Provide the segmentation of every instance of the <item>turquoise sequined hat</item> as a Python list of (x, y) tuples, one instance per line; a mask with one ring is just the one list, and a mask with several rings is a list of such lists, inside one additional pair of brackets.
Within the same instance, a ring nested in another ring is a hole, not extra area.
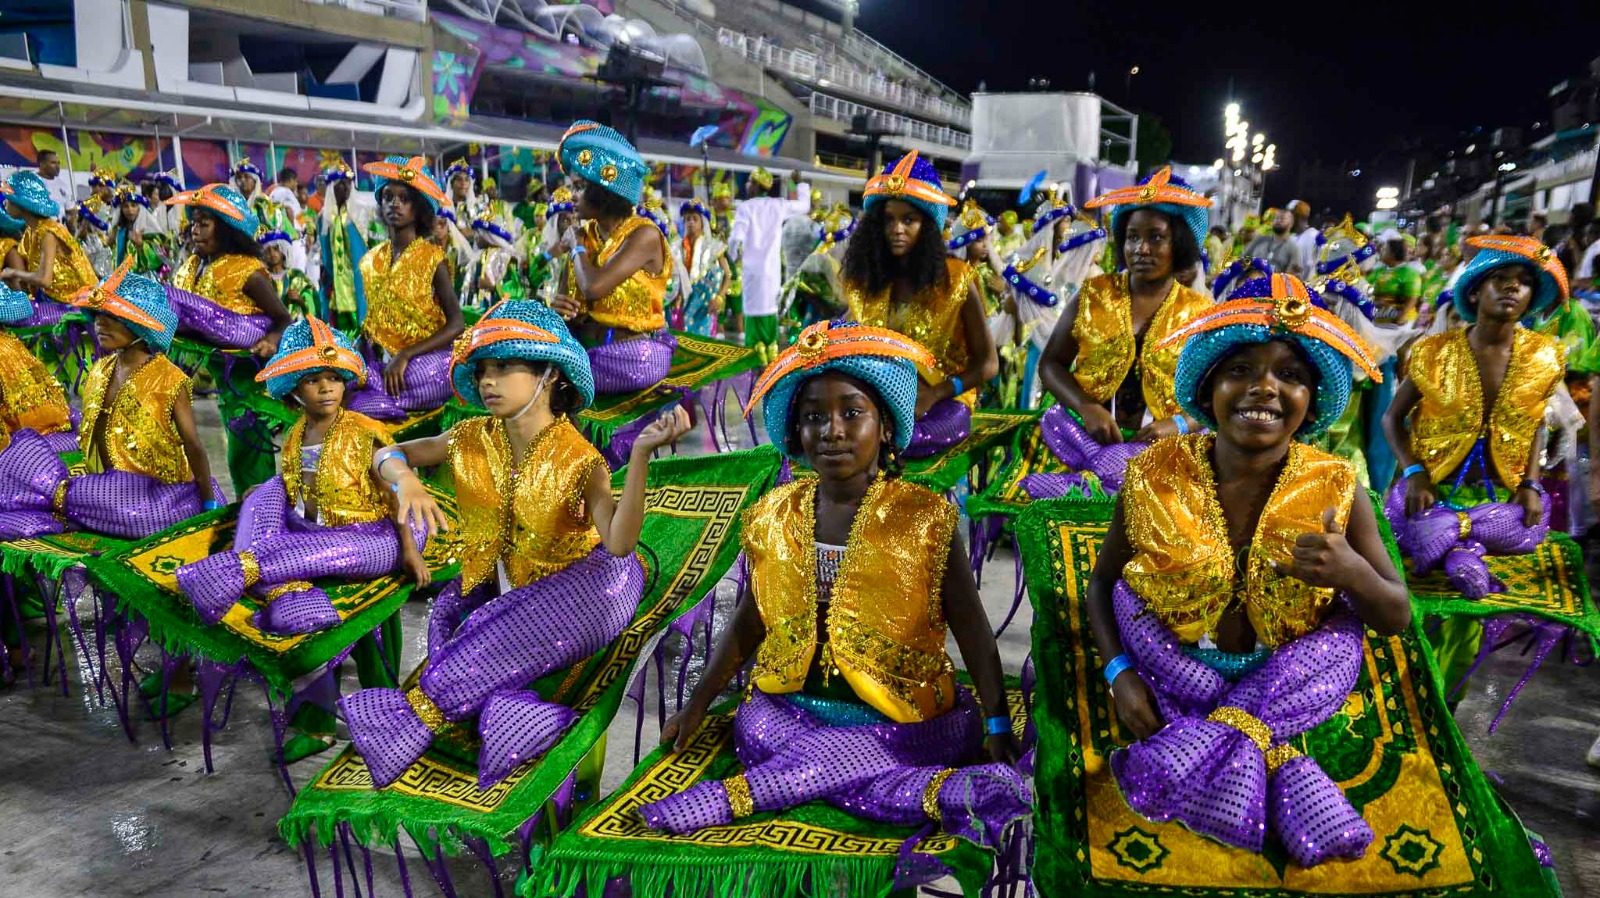
[(882, 173), (868, 180), (864, 188), (863, 211), (892, 199), (898, 199), (917, 207), (932, 219), (935, 229), (942, 234), (949, 209), (956, 205), (956, 200), (944, 192), (940, 178), (932, 163), (913, 150), (886, 166)]
[(483, 359), (519, 360), (554, 363), (580, 394), (583, 407), (588, 407), (594, 400), (594, 380), (587, 353), (571, 334), (559, 314), (540, 302), (528, 300), (507, 300), (493, 307), (454, 344), (451, 361), (451, 378), (456, 395), (471, 406), (484, 407), (476, 381), (476, 362)]
[(170, 346), (179, 323), (178, 314), (168, 300), (166, 287), (154, 280), (131, 272), (133, 257), (131, 253), (112, 274), (96, 285), (84, 288), (68, 300), (70, 304), (94, 313), (111, 315), (124, 323), (152, 352), (165, 352)]
[(434, 179), (425, 156), (406, 157), (399, 155), (392, 155), (379, 162), (365, 164), (362, 170), (374, 177), (374, 195), (381, 204), (383, 189), (389, 182), (396, 181), (413, 188), (423, 195), (436, 214), (441, 207), (450, 205), (449, 197)]
[(1192, 233), (1198, 248), (1203, 248), (1208, 234), (1210, 199), (1197, 192), (1167, 166), (1150, 174), (1137, 185), (1111, 190), (1085, 203), (1083, 208), (1092, 209), (1111, 207), (1110, 229), (1113, 234), (1117, 233), (1120, 220), (1126, 215), (1141, 209), (1153, 209), (1171, 216), (1184, 223)]
[(205, 208), (225, 224), (244, 233), (253, 240), (258, 236), (261, 225), (258, 217), (241, 193), (231, 185), (213, 182), (196, 190), (180, 192), (164, 202), (169, 206), (189, 206)]
[(58, 202), (51, 198), (48, 188), (42, 178), (35, 171), (16, 171), (10, 177), (4, 191), (10, 201), (29, 212), (42, 218), (58, 218), (62, 211)]
[(6, 213), (3, 208), (3, 204), (0, 204), (0, 236), (20, 237), (26, 226), (25, 222)]
[(284, 331), (277, 350), (256, 376), (256, 382), (264, 382), (267, 393), (276, 399), (283, 400), (307, 377), (322, 371), (332, 371), (348, 383), (354, 381), (359, 387), (365, 383), (366, 366), (349, 338), (314, 316), (295, 321)]
[(645, 186), (650, 174), (649, 167), (630, 143), (619, 133), (608, 127), (589, 120), (578, 120), (570, 126), (561, 139), (558, 149), (558, 159), (564, 174), (577, 176), (590, 183), (596, 183), (636, 206), (641, 202)]
[(28, 294), (21, 291), (14, 290), (0, 283), (0, 325), (14, 325), (30, 318), (34, 312), (33, 304)]
[(860, 380), (874, 388), (893, 419), (893, 439), (901, 452), (911, 443), (915, 421), (915, 407), (919, 381), (918, 366), (934, 368), (937, 361), (923, 346), (897, 332), (841, 319), (819, 322), (804, 329), (795, 343), (783, 351), (759, 377), (745, 410), (747, 417), (760, 401), (769, 438), (783, 452), (789, 455), (788, 436), (794, 401), (804, 383), (827, 371), (845, 374)]
[(1278, 340), (1290, 341), (1307, 355), (1318, 372), (1313, 409), (1295, 435), (1302, 439), (1314, 438), (1340, 419), (1350, 401), (1354, 366), (1358, 366), (1375, 382), (1382, 382), (1374, 350), (1339, 318), (1320, 305), (1302, 281), (1291, 275), (1278, 274), (1241, 283), (1226, 300), (1163, 339), (1156, 348), (1182, 344), (1174, 382), (1176, 400), (1187, 414), (1214, 430), (1218, 424), (1200, 402), (1200, 389), (1217, 364), (1238, 348)]
[(1537, 319), (1567, 299), (1569, 292), (1567, 272), (1561, 262), (1550, 248), (1534, 238), (1503, 235), (1486, 235), (1469, 238), (1466, 243), (1479, 250), (1466, 265), (1451, 292), (1457, 313), (1464, 321), (1473, 322), (1477, 320), (1477, 311), (1471, 297), (1473, 292), (1493, 270), (1509, 265), (1521, 265), (1532, 269), (1538, 277), (1533, 298), (1526, 317)]

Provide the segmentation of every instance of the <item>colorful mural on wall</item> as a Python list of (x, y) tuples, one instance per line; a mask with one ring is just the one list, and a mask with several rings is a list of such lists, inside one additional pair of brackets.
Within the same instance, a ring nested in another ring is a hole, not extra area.
[(158, 159), (156, 138), (149, 135), (132, 135), (79, 131), (68, 131), (71, 145), (64, 144), (60, 130), (23, 127), (0, 126), (0, 166), (35, 167), (39, 150), (50, 150), (62, 155), (62, 166), (85, 177), (95, 168), (105, 168), (136, 179), (172, 164), (171, 142), (167, 137), (160, 140), (160, 154)]

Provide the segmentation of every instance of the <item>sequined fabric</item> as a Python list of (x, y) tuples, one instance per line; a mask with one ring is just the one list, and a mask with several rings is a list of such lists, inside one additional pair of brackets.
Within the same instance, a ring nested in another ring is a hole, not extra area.
[[(915, 723), (883, 723), (835, 727), (826, 726), (788, 697), (756, 692), (739, 708), (735, 723), (736, 748), (754, 812), (778, 811), (822, 799), (856, 816), (883, 823), (915, 826), (929, 822), (924, 802), (935, 779), (944, 780), (933, 796), (943, 830), (997, 851), (1007, 828), (1030, 813), (1031, 789), (1015, 768), (999, 763), (975, 764), (982, 741), (978, 708), (964, 689), (949, 711), (931, 720)], [(677, 794), (641, 807), (640, 813), (651, 828), (682, 834), (734, 820), (725, 782), (701, 782)]]
[(53, 327), (60, 322), (67, 313), (73, 308), (69, 305), (36, 296), (32, 313), (25, 319), (16, 322), (11, 326), (21, 328), (34, 328)]
[(13, 433), (0, 432), (0, 538), (6, 540), (59, 532), (63, 529), (62, 522), (54, 515), (56, 490), (67, 478), (66, 466), (43, 438), (33, 431), (24, 430)]
[(415, 239), (408, 244), (397, 259), (391, 261), (392, 243), (385, 241), (368, 250), (359, 263), (366, 297), (367, 315), (362, 324), (362, 331), (369, 340), (391, 355), (414, 345), (438, 332), (445, 324), (445, 315), (434, 294), (433, 281), (438, 267), (444, 260), (444, 250), (427, 240)]
[(1172, 417), (1180, 412), (1173, 385), (1181, 345), (1153, 349), (1162, 339), (1214, 305), (1208, 297), (1174, 281), (1171, 291), (1147, 323), (1141, 351), (1132, 326), (1132, 303), (1126, 274), (1105, 274), (1087, 280), (1080, 291), (1073, 335), (1079, 347), (1073, 374), (1084, 391), (1097, 402), (1108, 404), (1132, 371), (1138, 373), (1147, 410), (1157, 419)]
[[(942, 579), (957, 514), (955, 507), (927, 489), (899, 480), (879, 480), (870, 488), (857, 513), (826, 613), (828, 655), (822, 662), (834, 668), (862, 700), (895, 722), (925, 721), (948, 711), (955, 699), (951, 662), (945, 652), (946, 627), (942, 606)], [(775, 694), (800, 692), (819, 647), (815, 541), (815, 480), (780, 486), (745, 513), (743, 540), (750, 568), (752, 588), (767, 634), (758, 652), (752, 680), (760, 690)]]
[(369, 358), (365, 386), (360, 388), (349, 388), (347, 407), (376, 420), (395, 421), (404, 419), (408, 413), (427, 411), (441, 407), (449, 400), (451, 393), (449, 347), (413, 356), (408, 362), (403, 377), (403, 386), (399, 396), (390, 396), (387, 392), (380, 367)]
[(916, 420), (911, 441), (903, 454), (908, 459), (926, 458), (947, 450), (961, 443), (970, 434), (972, 409), (966, 404), (954, 398), (935, 403), (922, 417)]
[(1041, 420), (1041, 435), (1046, 444), (1059, 459), (1075, 471), (1087, 471), (1094, 474), (1109, 493), (1120, 490), (1125, 477), (1128, 463), (1150, 445), (1143, 442), (1127, 442), (1102, 446), (1059, 404), (1047, 410)]
[(447, 460), (457, 495), (463, 539), (460, 554), (464, 592), (469, 592), (492, 577), (497, 560), (505, 563), (512, 584), (520, 586), (548, 576), (588, 556), (600, 541), (583, 503), (583, 492), (596, 466), (604, 463), (598, 451), (582, 437), (569, 420), (561, 418), (541, 431), (528, 446), (520, 466), (514, 466), (504, 423), (490, 416), (465, 420), (449, 430)]
[(669, 373), (677, 341), (668, 331), (662, 330), (653, 333), (589, 348), (587, 352), (593, 374), (596, 393), (608, 395), (632, 393), (651, 388), (662, 381)]
[(1486, 437), (1488, 452), (1500, 483), (1513, 486), (1521, 481), (1528, 465), (1535, 433), (1544, 420), (1545, 406), (1566, 372), (1565, 347), (1556, 339), (1519, 326), (1516, 330), (1510, 359), (1500, 390), (1485, 425), (1485, 401), (1477, 362), (1468, 340), (1468, 329), (1457, 329), (1422, 338), (1411, 347), (1405, 374), (1417, 387), (1422, 397), (1410, 419), (1411, 449), (1436, 483), (1444, 481), (1457, 471), (1480, 436)]
[[(378, 447), (393, 444), (384, 426), (356, 412), (346, 410), (340, 412), (324, 434), (315, 469), (315, 505), (318, 522), (330, 527), (384, 520), (390, 512), (387, 491), (378, 484), (371, 472), (372, 456)], [(302, 416), (284, 435), (280, 459), (281, 483), (291, 506), (302, 505), (304, 497), (300, 461), (307, 418)]]
[(861, 285), (847, 282), (842, 286), (848, 308), (848, 317), (864, 325), (889, 328), (911, 338), (929, 350), (938, 360), (937, 372), (921, 371), (923, 378), (932, 383), (965, 374), (969, 364), (970, 354), (961, 310), (969, 295), (970, 285), (978, 270), (951, 256), (946, 260), (947, 282), (943, 289), (931, 288), (921, 292), (905, 303), (891, 303), (891, 287), (869, 296)]
[(1278, 576), (1271, 562), (1288, 562), (1298, 536), (1322, 531), (1324, 510), (1335, 507), (1341, 528), (1348, 519), (1356, 488), (1355, 470), (1347, 461), (1300, 443), (1292, 443), (1282, 473), (1266, 504), (1250, 544), (1243, 580), (1236, 595), (1235, 563), (1209, 457), (1214, 438), (1206, 433), (1157, 441), (1128, 465), (1122, 497), (1128, 535), (1134, 554), (1123, 575), (1161, 621), (1189, 643), (1211, 633), (1230, 604), (1241, 602), (1259, 640), (1272, 647), (1312, 632), (1333, 598), (1332, 590), (1315, 588), (1295, 578)]
[[(671, 255), (664, 237), (661, 237), (661, 254), (665, 264), (660, 272), (653, 274), (641, 269), (630, 275), (608, 295), (592, 302), (588, 314), (593, 321), (605, 327), (643, 333), (665, 329), (664, 299), (672, 267), (670, 263)], [(602, 246), (590, 232), (583, 235), (583, 241), (595, 263), (602, 267), (608, 265), (621, 250), (628, 237), (643, 227), (659, 237), (660, 233), (649, 219), (635, 214), (617, 226)], [(599, 373), (597, 369), (596, 374), (598, 392)]]
[[(1138, 813), (1156, 822), (1178, 821), (1195, 832), (1233, 846), (1261, 852), (1269, 831), (1298, 866), (1311, 867), (1334, 859), (1362, 857), (1374, 836), (1369, 826), (1314, 759), (1281, 747), (1339, 711), (1356, 683), (1363, 661), (1363, 633), (1359, 618), (1342, 606), (1312, 632), (1279, 646), (1267, 662), (1232, 685), (1201, 662), (1183, 654), (1179, 638), (1160, 623), (1126, 581), (1118, 581), (1112, 602), (1125, 647), (1139, 674), (1153, 691), (1167, 726), (1154, 735), (1115, 753), (1110, 762), (1127, 802)], [(1258, 742), (1262, 735), (1252, 723), (1260, 723), (1268, 733), (1266, 750)]]
[(245, 285), (255, 274), (266, 270), (263, 262), (257, 258), (241, 255), (231, 254), (204, 259), (197, 255), (189, 256), (172, 276), (171, 285), (179, 290), (203, 297), (222, 309), (240, 316), (258, 316), (263, 312), (244, 292)]
[(99, 280), (87, 255), (80, 244), (59, 221), (52, 219), (40, 219), (28, 224), (16, 249), (29, 271), (37, 270), (42, 259), (42, 253), (47, 236), (54, 239), (56, 246), (50, 282), (41, 289), (47, 297), (59, 303), (64, 303), (81, 290), (95, 285)]
[(72, 422), (64, 389), (51, 373), (28, 349), (19, 339), (0, 330), (0, 424), (12, 431), (28, 428), (43, 434), (71, 431)]
[(91, 471), (109, 469), (138, 473), (169, 484), (191, 481), (193, 477), (173, 416), (173, 407), (179, 397), (189, 397), (191, 379), (164, 355), (153, 356), (127, 379), (113, 398), (106, 397), (118, 358), (114, 355), (97, 360), (84, 381), (82, 418), (79, 431), (80, 447)]
[[(479, 759), (480, 785), (487, 788), (524, 761), (544, 752), (575, 718), (569, 709), (553, 705), (526, 687), (535, 679), (583, 660), (615, 640), (628, 623), (643, 593), (644, 572), (636, 556), (614, 557), (602, 547), (556, 573), (479, 604), (488, 590), (463, 598), (458, 584), (452, 584), (436, 604), (429, 625), (434, 640), (418, 688), (452, 722), (478, 716), (478, 731), (484, 743)], [(340, 701), (353, 739), (379, 788), (392, 783), (427, 750), (434, 736), (399, 689), (366, 689)]]
[(195, 335), (209, 345), (226, 349), (249, 349), (262, 339), (271, 327), (270, 319), (262, 313), (245, 314), (234, 311), (198, 293), (171, 286), (166, 288), (168, 301), (177, 313), (180, 331)]
[(1505, 586), (1489, 572), (1485, 556), (1525, 554), (1533, 552), (1548, 536), (1552, 509), (1549, 497), (1543, 497), (1541, 517), (1532, 527), (1524, 526), (1525, 511), (1520, 505), (1509, 502), (1486, 502), (1462, 510), (1439, 503), (1407, 519), (1405, 515), (1405, 480), (1394, 483), (1387, 496), (1384, 510), (1402, 553), (1412, 561), (1413, 572), (1419, 575), (1443, 568), (1453, 586), (1469, 599), (1480, 599), (1490, 594), (1505, 591)]

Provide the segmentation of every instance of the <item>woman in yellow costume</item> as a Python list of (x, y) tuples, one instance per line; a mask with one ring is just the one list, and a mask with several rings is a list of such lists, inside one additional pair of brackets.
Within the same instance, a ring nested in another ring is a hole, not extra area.
[(0, 281), (37, 299), (32, 317), (17, 326), (49, 326), (59, 321), (72, 297), (98, 281), (87, 254), (58, 219), (62, 211), (36, 172), (19, 171), (12, 174), (4, 188), (6, 214), (25, 223), (13, 257), (9, 257), (0, 273)]
[(909, 459), (930, 456), (961, 442), (968, 434), (978, 389), (998, 373), (998, 357), (988, 326), (976, 268), (950, 255), (943, 236), (946, 215), (956, 201), (944, 192), (933, 164), (912, 151), (867, 181), (862, 215), (851, 235), (844, 256), (841, 275), (849, 317), (864, 325), (887, 328), (913, 339), (931, 353), (935, 363), (922, 371), (915, 402), (916, 424), (905, 453)]
[(255, 239), (262, 225), (257, 213), (235, 187), (220, 183), (181, 193), (166, 201), (169, 206), (186, 207), (191, 223), (190, 238), (194, 251), (172, 276), (171, 300), (179, 315), (180, 328), (212, 346), (225, 349), (248, 349), (258, 360), (270, 357), (291, 317), (261, 259), (261, 250)]

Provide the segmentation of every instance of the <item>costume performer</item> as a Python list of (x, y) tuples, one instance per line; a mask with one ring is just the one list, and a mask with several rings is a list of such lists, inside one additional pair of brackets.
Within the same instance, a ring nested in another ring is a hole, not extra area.
[(573, 124), (563, 136), (557, 153), (564, 172), (586, 184), (578, 194), (576, 211), (581, 230), (565, 237), (561, 248), (571, 256), (566, 293), (553, 298), (553, 306), (576, 325), (577, 336), (588, 349), (597, 394), (630, 393), (650, 388), (668, 375), (676, 342), (666, 329), (664, 302), (672, 263), (667, 240), (650, 219), (636, 213), (650, 169), (631, 145), (617, 131), (584, 119)]
[(800, 330), (815, 323), (845, 314), (846, 307), (841, 279), (841, 267), (845, 246), (855, 227), (855, 219), (848, 206), (838, 202), (834, 207), (822, 213), (819, 220), (820, 241), (785, 285), (780, 322), (785, 345), (791, 343)]
[(742, 310), (745, 345), (755, 349), (765, 362), (777, 353), (778, 329), (778, 299), (782, 284), (781, 236), (785, 220), (794, 216), (806, 216), (810, 212), (811, 192), (808, 183), (795, 183), (795, 199), (785, 199), (777, 195), (775, 175), (763, 169), (758, 169), (749, 176), (747, 184), (748, 198), (737, 207), (728, 240), (730, 256), (739, 260), (742, 272)]
[[(722, 329), (728, 339), (743, 346), (744, 342), (742, 267), (740, 260), (729, 255), (730, 276)], [(726, 245), (731, 238), (732, 228), (736, 214), (733, 183), (729, 180), (722, 180), (711, 187), (711, 234)]]
[(503, 300), (518, 300), (527, 298), (529, 292), (522, 270), (522, 262), (514, 247), (515, 236), (499, 221), (485, 211), (472, 221), (471, 225), (477, 244), (476, 258), (467, 266), (463, 290), (463, 303), (468, 306), (485, 310)]
[(450, 343), (462, 333), (464, 322), (443, 250), (425, 237), (432, 232), (437, 210), (448, 198), (432, 178), (424, 157), (391, 156), (386, 161), (367, 164), (362, 168), (376, 179), (376, 189), (389, 239), (370, 248), (360, 261), (361, 277), (366, 295), (366, 314), (361, 323), (369, 369), (367, 386), (352, 398), (350, 407), (378, 420), (398, 420), (411, 413), (440, 408), (449, 398)]
[[(1094, 443), (1108, 447), (1130, 438), (1138, 444), (1199, 429), (1193, 419), (1185, 417), (1172, 388), (1180, 347), (1164, 344), (1167, 336), (1214, 306), (1210, 298), (1182, 285), (1175, 274), (1196, 264), (1208, 227), (1210, 201), (1162, 167), (1137, 185), (1111, 191), (1084, 204), (1091, 209), (1108, 207), (1118, 272), (1091, 277), (1074, 298), (1067, 300), (1039, 366), (1043, 385), (1060, 403), (1041, 420), (1043, 436), (1056, 454), (1070, 464)], [(1120, 450), (1121, 462), (1140, 451), (1136, 446)], [(1118, 464), (1110, 464), (1095, 473), (1115, 475)]]
[(67, 468), (48, 441), (30, 430), (15, 432), (0, 459), (0, 505), (7, 509), (5, 539), (79, 528), (125, 539), (141, 539), (206, 510), (221, 507), (221, 496), (196, 430), (190, 396), (191, 379), (165, 356), (179, 321), (161, 284), (131, 272), (127, 261), (111, 277), (72, 298), (72, 304), (91, 311), (98, 346), (108, 354), (91, 367), (84, 384), (79, 446), (89, 473), (69, 478)]
[[(461, 399), (490, 413), (458, 423), (445, 434), (380, 450), (372, 461), (379, 476), (398, 485), (399, 518), (432, 532), (444, 518), (411, 467), (448, 466), (460, 507), (461, 574), (435, 602), (428, 623), (429, 655), (417, 686), (405, 693), (392, 689), (367, 689), (341, 700), (352, 738), (378, 787), (387, 786), (423, 755), (444, 722), (478, 720), (480, 785), (486, 789), (550, 747), (576, 718), (574, 710), (548, 701), (528, 686), (540, 677), (577, 663), (619, 637), (644, 593), (644, 571), (634, 553), (643, 519), (647, 462), (651, 453), (688, 430), (688, 414), (677, 408), (639, 434), (620, 498), (612, 498), (610, 474), (600, 454), (581, 436), (569, 418), (593, 400), (593, 383), (586, 354), (554, 313), (536, 302), (522, 301), (500, 304), (477, 323), (452, 356), (451, 379)], [(413, 542), (404, 543), (410, 568), (421, 568)]]
[(327, 321), (348, 332), (354, 332), (360, 328), (366, 316), (366, 300), (361, 271), (361, 261), (368, 249), (367, 235), (377, 216), (372, 197), (355, 190), (355, 173), (342, 160), (322, 172), (326, 184), (318, 232), (322, 293), (326, 301), (319, 314)]
[[(20, 339), (0, 329), (0, 424), (8, 434), (27, 429), (42, 435), (53, 452), (71, 452), (77, 445), (70, 409), (64, 388)], [(8, 326), (32, 318), (34, 306), (26, 294), (0, 286), (0, 325)]]
[(576, 221), (576, 204), (572, 191), (566, 187), (559, 187), (553, 192), (539, 239), (538, 251), (529, 261), (529, 278), (530, 290), (548, 303), (566, 283), (570, 261), (568, 255), (560, 248), (563, 238)]
[[(663, 727), (662, 741), (681, 751), (688, 745), (712, 703), (750, 656), (755, 659), (747, 698), (735, 714), (735, 744), (744, 772), (724, 780), (704, 782), (638, 809), (651, 828), (682, 834), (821, 799), (872, 822), (917, 826), (930, 822), (990, 849), (998, 848), (1009, 825), (1030, 813), (1031, 789), (1013, 766), (1018, 754), (1004, 695), (1000, 658), (956, 527), (959, 511), (942, 496), (893, 476), (897, 454), (909, 445), (920, 371), (937, 363), (930, 353), (896, 332), (842, 320), (812, 325), (761, 375), (751, 401), (761, 400), (767, 430), (787, 456), (805, 459), (819, 476), (778, 487), (745, 513), (742, 537), (750, 574), (732, 622), (686, 708)], [(948, 628), (973, 676), (978, 699), (953, 681), (954, 666), (945, 649)]]
[(113, 231), (114, 263), (119, 266), (130, 254), (134, 257), (133, 272), (161, 279), (171, 270), (169, 240), (162, 225), (153, 212), (151, 199), (130, 184), (125, 184), (117, 190), (115, 197), (116, 220)]
[(291, 317), (264, 265), (256, 239), (261, 220), (239, 191), (225, 184), (209, 184), (197, 190), (179, 193), (167, 201), (168, 205), (188, 208), (191, 223), (190, 241), (195, 251), (172, 276), (170, 299), (177, 312), (182, 330), (199, 337), (202, 342), (221, 349), (247, 349), (260, 360), (275, 352), (278, 340)]
[(683, 233), (677, 250), (687, 283), (682, 291), (682, 328), (691, 333), (703, 336), (714, 336), (724, 306), (726, 290), (731, 274), (726, 257), (726, 245), (710, 234), (711, 211), (697, 200), (689, 200), (680, 206), (680, 227)]
[(0, 280), (13, 288), (29, 293), (37, 300), (32, 318), (18, 326), (50, 326), (59, 321), (72, 297), (85, 288), (94, 286), (98, 280), (87, 255), (79, 243), (57, 219), (61, 214), (61, 206), (50, 197), (49, 189), (36, 172), (19, 170), (11, 175), (4, 189), (6, 214), (24, 223), (24, 229), (15, 250), (19, 268), (9, 263), (0, 273)]
[(266, 178), (261, 169), (247, 157), (240, 157), (229, 171), (229, 177), (234, 187), (245, 200), (245, 205), (256, 213), (258, 217), (265, 217), (266, 205), (272, 201), (262, 189), (262, 182)]
[[(1403, 469), (1388, 494), (1385, 510), (1401, 548), (1419, 574), (1443, 567), (1452, 586), (1471, 600), (1505, 589), (1488, 571), (1484, 556), (1531, 553), (1547, 535), (1552, 508), (1539, 478), (1546, 408), (1565, 375), (1566, 349), (1558, 340), (1521, 326), (1523, 317), (1538, 317), (1564, 302), (1568, 293), (1566, 271), (1550, 249), (1532, 238), (1495, 235), (1469, 238), (1468, 245), (1477, 250), (1453, 288), (1454, 310), (1470, 326), (1420, 338), (1409, 350), (1405, 375), (1385, 419), (1385, 432)], [(1445, 686), (1454, 688), (1475, 657), (1483, 630), (1477, 621), (1454, 616), (1442, 624), (1436, 646)]]
[(281, 302), (298, 320), (315, 316), (322, 305), (322, 299), (306, 270), (305, 249), (289, 229), (271, 228), (260, 233), (257, 240), (261, 247), (266, 270), (278, 290)]
[(1352, 364), (1379, 378), (1368, 346), (1334, 315), (1314, 305), (1302, 281), (1274, 274), (1266, 299), (1230, 300), (1159, 341), (1161, 347), (1181, 347), (1173, 389), (1185, 412), (1209, 431), (1158, 441), (1132, 461), (1088, 589), (1089, 616), (1120, 722), (1140, 740), (1110, 757), (1123, 797), (1135, 812), (1156, 822), (1178, 821), (1195, 832), (1238, 848), (1261, 852), (1269, 833), (1301, 868), (1364, 854), (1373, 838), (1372, 829), (1316, 761), (1288, 743), (1340, 710), (1356, 684), (1364, 659), (1364, 625), (1382, 634), (1397, 634), (1410, 624), (1410, 602), (1350, 463), (1300, 442), (1340, 418), (1349, 399)]
[(347, 338), (316, 318), (298, 320), (286, 332), (278, 352), (257, 376), (272, 397), (305, 410), (284, 436), (279, 475), (256, 487), (242, 503), (232, 551), (217, 553), (177, 570), (177, 583), (205, 623), (216, 624), (247, 590), (266, 604), (254, 621), (263, 632), (284, 635), (314, 632), (337, 625), (341, 619), (325, 592), (308, 581), (326, 577), (365, 581), (395, 572), (401, 557), (399, 539), (412, 537), (391, 520), (387, 492), (370, 473), (373, 452), (392, 443), (382, 424), (343, 407), (346, 384), (365, 379), (365, 364)]
[(863, 215), (845, 249), (842, 277), (850, 316), (863, 324), (897, 331), (928, 349), (937, 363), (922, 371), (915, 404), (917, 424), (905, 454), (909, 459), (929, 456), (960, 443), (968, 435), (977, 389), (998, 372), (998, 358), (989, 333), (974, 267), (949, 255), (942, 235), (946, 213), (956, 202), (944, 193), (933, 165), (912, 150), (866, 183)]
[(103, 203), (98, 193), (76, 205), (76, 238), (88, 257), (96, 281), (110, 274), (116, 266), (112, 247), (108, 242), (113, 217), (116, 213), (116, 205)]

